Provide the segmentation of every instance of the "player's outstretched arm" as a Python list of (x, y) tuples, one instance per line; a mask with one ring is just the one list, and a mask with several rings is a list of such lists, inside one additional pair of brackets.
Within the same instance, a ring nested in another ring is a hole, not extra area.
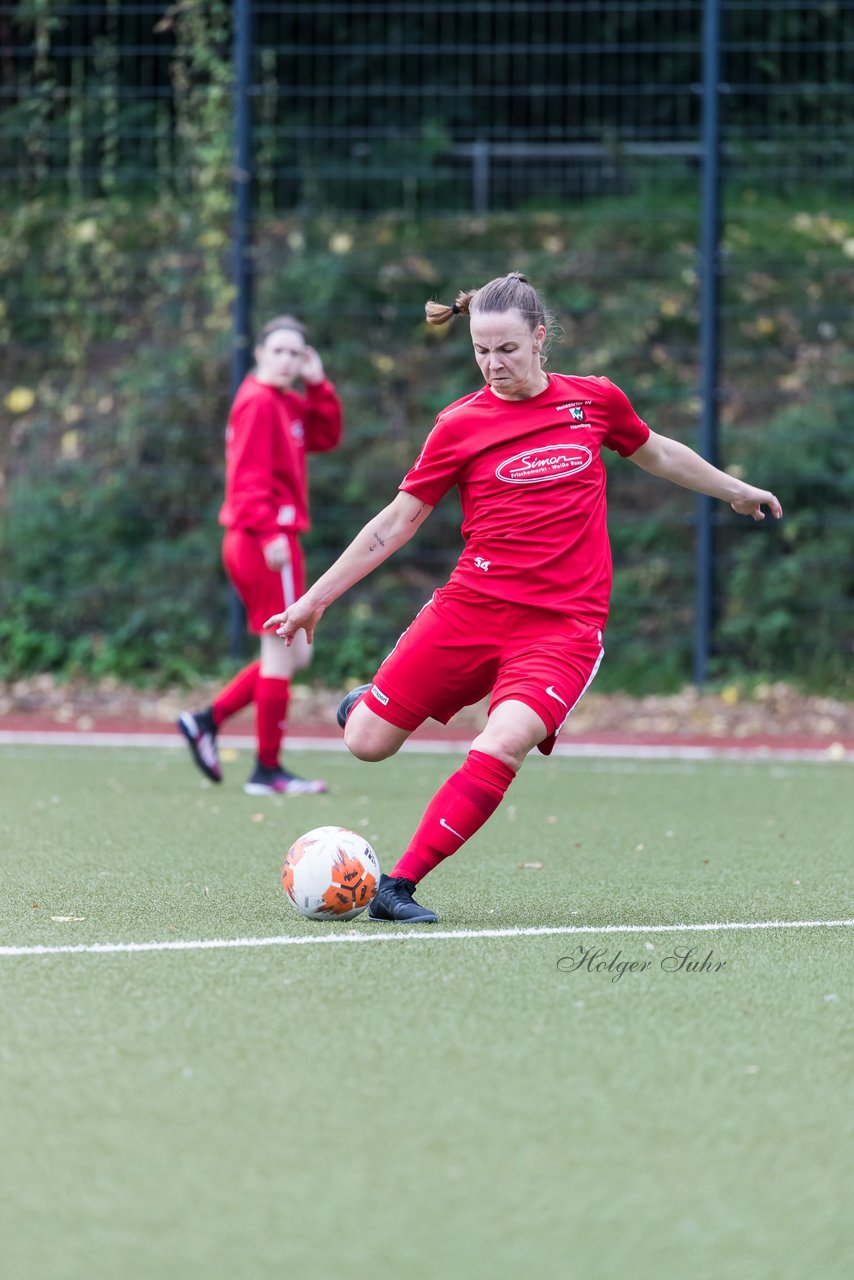
[(290, 645), (298, 631), (304, 630), (308, 641), (312, 641), (316, 626), (328, 606), (348, 589), (370, 573), (410, 539), (434, 508), (405, 492), (400, 492), (392, 502), (368, 522), (336, 561), (306, 592), (302, 597), (284, 611), (269, 618), (264, 625), (265, 629), (273, 629)]
[(631, 455), (631, 461), (650, 474), (669, 480), (681, 486), (729, 503), (738, 514), (748, 515), (758, 522), (766, 517), (762, 506), (767, 506), (773, 516), (779, 519), (782, 515), (781, 503), (773, 493), (754, 487), (715, 467), (686, 445), (651, 431), (648, 441)]

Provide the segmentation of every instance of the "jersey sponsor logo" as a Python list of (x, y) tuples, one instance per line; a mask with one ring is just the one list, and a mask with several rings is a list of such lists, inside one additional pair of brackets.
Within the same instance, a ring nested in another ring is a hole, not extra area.
[(293, 420), (290, 425), (290, 430), (294, 440), (303, 441), (305, 436), (305, 432), (303, 424), (300, 420)]
[(478, 556), (473, 559), (474, 566), (487, 573), (490, 567), (491, 561)]
[(495, 474), (498, 479), (509, 484), (534, 484), (566, 478), (574, 475), (589, 466), (593, 459), (592, 450), (582, 445), (568, 443), (542, 446), (527, 450), (503, 461), (496, 470)]
[(389, 701), (389, 697), (380, 690), (376, 684), (371, 685), (371, 692), (376, 699), (384, 706), (388, 705)]

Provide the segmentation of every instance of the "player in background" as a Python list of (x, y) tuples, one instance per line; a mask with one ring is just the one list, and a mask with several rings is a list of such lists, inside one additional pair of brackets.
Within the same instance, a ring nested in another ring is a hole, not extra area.
[(686, 446), (655, 433), (639, 418), (626, 396), (606, 378), (547, 374), (543, 367), (550, 324), (538, 295), (522, 274), (512, 273), (458, 296), (452, 307), (427, 303), (427, 321), (441, 326), (457, 314), (468, 314), (475, 357), (486, 385), (443, 410), (395, 499), (369, 522), (326, 573), (296, 603), (266, 622), (291, 644), (303, 631), (310, 642), (326, 607), (409, 540), (453, 484), (460, 488), (465, 546), (447, 584), (433, 595), (380, 667), (371, 685), (352, 691), (338, 709), (348, 749), (361, 760), (379, 761), (392, 755), (428, 716), (446, 723), (455, 712), (491, 693), (486, 726), (475, 738), (464, 763), (433, 796), (404, 854), (381, 883), (368, 911), (373, 919), (431, 923), (438, 917), (413, 899), (414, 886), (475, 834), (499, 805), (526, 755), (535, 747), (549, 755), (563, 723), (592, 681), (601, 662), (612, 575), (606, 520), (606, 474), (600, 450), (610, 448), (651, 474), (730, 503), (735, 511), (762, 521), (766, 505), (775, 517), (783, 515), (778, 498), (715, 468)]
[[(262, 328), (255, 350), (255, 368), (242, 382), (230, 412), (226, 433), (226, 490), (218, 521), (224, 526), (223, 561), (229, 577), (246, 608), (249, 631), (260, 636), (260, 657), (238, 672), (205, 710), (181, 713), (177, 724), (188, 743), (195, 763), (211, 781), (222, 781), (216, 734), (225, 720), (254, 701), (257, 751), (256, 765), (244, 788), (248, 794), (314, 794), (328, 790), (324, 781), (300, 779), (281, 765), (280, 757), (292, 676), (310, 662), (311, 651), (304, 637), (288, 649), (262, 628), (271, 611), (284, 610), (302, 595), (305, 584), (300, 535), (310, 528), (306, 453), (333, 450), (342, 438), (342, 413), (339, 399), (316, 351), (306, 344), (304, 327), (290, 316), (278, 316)], [(303, 396), (291, 389), (297, 378), (305, 384)]]

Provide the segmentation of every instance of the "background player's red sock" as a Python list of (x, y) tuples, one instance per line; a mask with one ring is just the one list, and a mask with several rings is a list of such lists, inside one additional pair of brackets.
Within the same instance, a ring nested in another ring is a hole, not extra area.
[(259, 764), (269, 768), (275, 768), (279, 762), (279, 752), (284, 730), (289, 698), (290, 680), (259, 675), (255, 689), (257, 750)]
[(416, 883), (443, 860), (457, 851), (487, 820), (499, 805), (515, 775), (512, 769), (494, 757), (471, 749), (462, 767), (443, 784), (428, 806), (406, 852), (389, 874), (394, 877), (403, 877)]
[(212, 703), (211, 710), (215, 725), (218, 727), (223, 721), (254, 701), (256, 684), (260, 671), (260, 660), (256, 660), (239, 671), (217, 696)]

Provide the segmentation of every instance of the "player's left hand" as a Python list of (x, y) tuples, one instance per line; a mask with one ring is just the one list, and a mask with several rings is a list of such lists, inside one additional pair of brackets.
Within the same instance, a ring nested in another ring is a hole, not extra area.
[(766, 516), (762, 506), (766, 504), (772, 515), (777, 519), (782, 518), (782, 507), (776, 496), (770, 492), (746, 486), (747, 493), (730, 504), (733, 510), (738, 514), (751, 516), (757, 522), (764, 520)]
[(300, 373), (306, 384), (313, 385), (318, 384), (324, 381), (325, 375), (321, 358), (314, 348), (306, 346), (303, 356)]
[(275, 630), (277, 635), (284, 639), (287, 646), (292, 644), (296, 635), (300, 630), (304, 630), (308, 643), (312, 643), (315, 627), (325, 611), (325, 607), (314, 606), (305, 594), (282, 612), (273, 615), (264, 622), (264, 630)]

